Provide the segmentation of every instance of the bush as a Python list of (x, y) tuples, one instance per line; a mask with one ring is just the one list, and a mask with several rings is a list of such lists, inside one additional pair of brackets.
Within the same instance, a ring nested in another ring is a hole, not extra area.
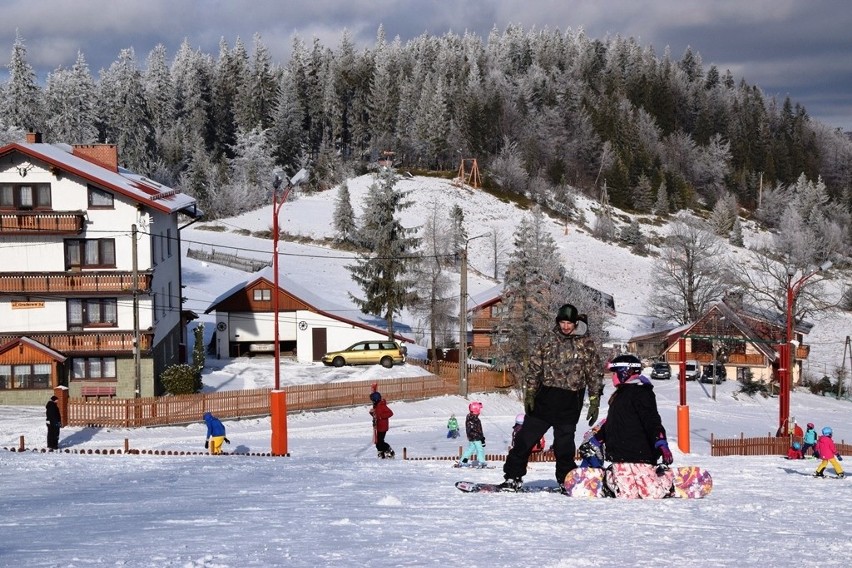
[(164, 370), (161, 376), (161, 381), (167, 392), (174, 395), (189, 394), (193, 394), (198, 391), (197, 386), (196, 372), (190, 365), (184, 364), (178, 364), (170, 366)]
[(748, 370), (746, 370), (746, 374), (740, 381), (740, 392), (749, 396), (754, 396), (755, 394), (759, 394), (765, 398), (769, 397), (770, 395), (769, 385), (763, 382), (753, 380), (753, 374)]
[(833, 392), (834, 390), (831, 380), (828, 376), (824, 376), (818, 380), (811, 380), (808, 385), (810, 392), (814, 394), (821, 395), (827, 392)]

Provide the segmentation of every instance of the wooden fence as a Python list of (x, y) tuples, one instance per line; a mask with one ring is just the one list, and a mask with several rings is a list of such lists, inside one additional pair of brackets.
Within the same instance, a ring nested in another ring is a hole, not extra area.
[[(773, 436), (769, 434), (764, 437), (754, 437), (746, 438), (742, 432), (739, 438), (717, 439), (711, 433), (711, 456), (739, 456), (762, 455), (777, 455), (786, 456), (788, 450), (794, 441), (802, 442), (801, 437), (794, 437), (790, 436), (782, 437)], [(840, 443), (836, 443), (837, 451), (841, 456), (852, 454), (852, 445), (848, 444), (841, 440)]]
[[(121, 427), (137, 427), (193, 423), (200, 421), (204, 412), (210, 412), (221, 418), (243, 418), (269, 415), (269, 388), (257, 389), (186, 395), (129, 399), (69, 399), (67, 424), (72, 426)], [(288, 386), (281, 389), (287, 392), (287, 412), (337, 408), (367, 404), (373, 381), (354, 381), (333, 383)], [(383, 380), (379, 382), (379, 389), (387, 400), (418, 400), (459, 393), (458, 364), (442, 362), (439, 375), (430, 375)], [(506, 387), (507, 377), (504, 373), (473, 367), (468, 376), (469, 392), (481, 392), (498, 390)]]

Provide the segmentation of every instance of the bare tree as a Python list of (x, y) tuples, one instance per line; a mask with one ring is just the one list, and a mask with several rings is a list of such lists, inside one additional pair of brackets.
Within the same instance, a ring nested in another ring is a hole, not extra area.
[(663, 319), (683, 324), (696, 320), (714, 302), (724, 295), (727, 280), (724, 265), (720, 260), (723, 250), (720, 242), (704, 223), (681, 216), (672, 226), (672, 230), (662, 247), (660, 271), (655, 282), (656, 290), (649, 301), (649, 305), (654, 314)]

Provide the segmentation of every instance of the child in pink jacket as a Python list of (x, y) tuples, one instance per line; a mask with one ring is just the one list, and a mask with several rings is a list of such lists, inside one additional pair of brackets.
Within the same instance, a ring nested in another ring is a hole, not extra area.
[(814, 474), (815, 477), (824, 477), (824, 471), (830, 462), (839, 478), (843, 478), (845, 475), (839, 461), (843, 459), (837, 454), (835, 445), (832, 438), (833, 430), (827, 426), (822, 429), (822, 434), (817, 441), (816, 448), (818, 454), (822, 461), (818, 466)]

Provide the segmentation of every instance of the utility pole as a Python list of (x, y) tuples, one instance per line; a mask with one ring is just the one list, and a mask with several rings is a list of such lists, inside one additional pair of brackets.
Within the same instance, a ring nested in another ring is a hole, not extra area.
[(141, 397), (141, 365), (140, 346), (139, 299), (138, 244), (137, 238), (138, 236), (137, 224), (132, 224), (132, 284), (133, 306), (133, 327), (134, 337), (133, 342), (135, 398)]
[(460, 290), (459, 329), (459, 395), (467, 398), (468, 392), (467, 353), (467, 277), (468, 245), (470, 241), (479, 238), (489, 236), (490, 232), (467, 238), (461, 251)]

